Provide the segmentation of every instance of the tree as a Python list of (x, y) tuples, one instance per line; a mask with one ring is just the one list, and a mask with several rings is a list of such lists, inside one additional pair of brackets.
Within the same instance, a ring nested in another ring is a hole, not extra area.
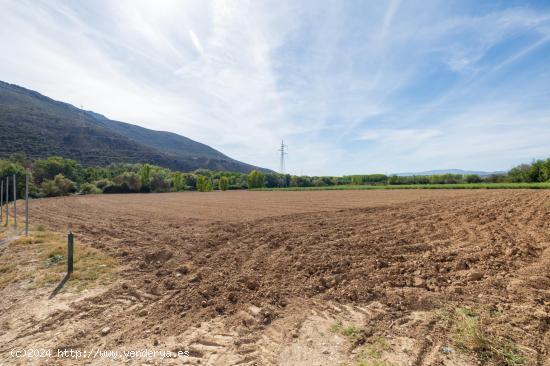
[(251, 189), (258, 188), (262, 188), (264, 185), (264, 174), (256, 170), (254, 170), (248, 175), (247, 179), (248, 183), (248, 187)]
[(80, 193), (85, 195), (90, 194), (98, 194), (102, 193), (102, 190), (100, 189), (95, 185), (91, 183), (84, 183), (80, 185)]
[(212, 184), (210, 179), (204, 176), (200, 175), (197, 178), (196, 189), (201, 192), (207, 192), (212, 191)]
[(164, 174), (160, 173), (161, 172), (157, 172), (152, 175), (152, 177), (150, 183), (150, 190), (154, 192), (165, 192), (169, 190), (170, 188), (170, 182), (169, 180), (165, 178)]
[(480, 176), (476, 174), (469, 174), (465, 176), (465, 181), (468, 183), (478, 183), (482, 182), (482, 180)]
[(130, 172), (126, 172), (114, 178), (114, 185), (104, 187), (104, 193), (120, 193), (139, 192), (141, 188), (141, 184), (140, 177), (136, 173)]
[[(10, 201), (13, 197), (11, 195), (13, 192), (13, 175), (16, 175), (17, 193), (18, 198), (23, 198), (25, 191), (25, 177), (26, 173), (24, 168), (20, 164), (9, 161), (4, 160), (0, 160), (0, 178), (6, 185), (6, 177), (9, 181), (10, 191)], [(31, 186), (32, 186), (32, 175), (29, 180)], [(30, 186), (31, 191), (33, 187)]]
[(221, 191), (225, 191), (228, 189), (229, 185), (229, 180), (226, 176), (222, 176), (219, 180), (219, 188)]
[(45, 180), (50, 180), (54, 179), (56, 175), (61, 174), (71, 180), (76, 181), (82, 181), (83, 177), (81, 166), (75, 161), (70, 159), (66, 159), (58, 156), (54, 156), (46, 159), (41, 159), (36, 161), (33, 167), (33, 174), (38, 184)]
[(54, 177), (54, 182), (57, 187), (58, 188), (61, 195), (68, 195), (69, 193), (73, 193), (76, 191), (76, 187), (74, 182), (61, 174), (59, 174)]
[(145, 164), (141, 167), (140, 172), (140, 184), (144, 191), (148, 191), (150, 190), (151, 176), (151, 165), (147, 164)]
[(180, 191), (184, 189), (184, 187), (183, 176), (181, 172), (176, 172), (172, 174), (172, 185), (175, 192)]

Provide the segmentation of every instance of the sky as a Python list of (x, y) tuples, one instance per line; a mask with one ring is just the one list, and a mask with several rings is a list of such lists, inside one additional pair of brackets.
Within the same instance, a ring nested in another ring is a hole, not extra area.
[(335, 1), (323, 0), (232, 1), (138, 0), (42, 1), (0, 0), (0, 80), (17, 84), (108, 117), (153, 129), (175, 132), (211, 146), (238, 160), (279, 171), (279, 146), (283, 138), (287, 148), (285, 171), (293, 174), (328, 175), (405, 172), (455, 168), (492, 171), (508, 169), (520, 163), (550, 156), (550, 1), (406, 0)]

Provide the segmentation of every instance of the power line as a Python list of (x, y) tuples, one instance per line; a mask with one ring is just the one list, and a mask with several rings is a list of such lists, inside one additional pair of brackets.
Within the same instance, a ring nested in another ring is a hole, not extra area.
[(284, 174), (285, 164), (285, 155), (289, 155), (288, 154), (285, 150), (288, 146), (284, 144), (284, 142), (282, 139), (280, 149), (277, 151), (280, 151), (280, 173), (283, 174)]

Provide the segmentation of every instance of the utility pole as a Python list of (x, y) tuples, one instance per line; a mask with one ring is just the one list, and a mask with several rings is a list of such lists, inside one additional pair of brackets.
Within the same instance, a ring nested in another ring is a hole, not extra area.
[(288, 146), (284, 144), (284, 142), (282, 139), (280, 149), (277, 151), (280, 151), (280, 173), (283, 174), (284, 174), (285, 166), (285, 160), (284, 162), (285, 157), (288, 153), (285, 150)]

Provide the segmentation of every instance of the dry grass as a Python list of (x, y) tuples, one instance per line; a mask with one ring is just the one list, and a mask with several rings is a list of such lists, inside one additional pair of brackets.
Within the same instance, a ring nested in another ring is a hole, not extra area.
[[(27, 288), (37, 288), (49, 286), (53, 286), (62, 280), (66, 272), (67, 245), (65, 236), (48, 231), (43, 227), (35, 227), (30, 233), (29, 237), (23, 237), (14, 241), (0, 253), (0, 290), (10, 285), (23, 286)], [(86, 245), (78, 245), (78, 238), (75, 238), (74, 271), (69, 280), (65, 285), (63, 291), (80, 291), (100, 285), (111, 283), (116, 278), (117, 268), (116, 261), (102, 252)]]
[(384, 352), (391, 352), (391, 347), (384, 337), (374, 337), (365, 345), (364, 349), (360, 352), (356, 358), (355, 366), (393, 366), (393, 363), (382, 359)]
[(334, 333), (338, 333), (342, 335), (351, 341), (356, 341), (363, 337), (364, 333), (363, 329), (352, 324), (345, 325), (340, 321), (338, 321), (331, 326), (330, 331)]
[(442, 318), (450, 327), (452, 340), (457, 348), (464, 352), (475, 356), (481, 364), (504, 366), (512, 366), (529, 365), (529, 360), (520, 351), (517, 345), (510, 340), (491, 334), (488, 329), (492, 314), (482, 309), (462, 308), (455, 308), (457, 309), (443, 311)]

